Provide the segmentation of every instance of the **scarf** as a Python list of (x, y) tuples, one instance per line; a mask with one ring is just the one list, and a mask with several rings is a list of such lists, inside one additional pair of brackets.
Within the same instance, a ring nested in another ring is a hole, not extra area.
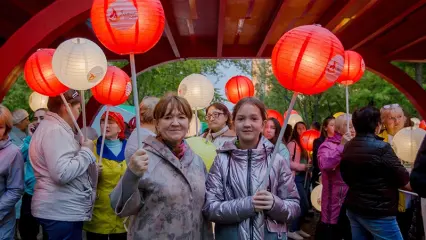
[(211, 132), (211, 128), (209, 131), (206, 137), (206, 139), (213, 142), (216, 138), (220, 136), (229, 130), (229, 128), (227, 125), (219, 131), (215, 133)]
[(179, 159), (180, 159), (184, 156), (185, 152), (187, 149), (187, 147), (183, 139), (181, 143), (174, 146), (169, 142), (165, 140), (159, 135), (158, 137), (157, 135), (157, 140), (158, 140), (167, 146), (175, 156)]

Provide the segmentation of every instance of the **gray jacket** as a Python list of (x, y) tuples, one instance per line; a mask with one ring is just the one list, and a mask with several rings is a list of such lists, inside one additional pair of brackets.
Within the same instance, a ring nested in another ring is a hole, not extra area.
[[(263, 212), (264, 214), (256, 213), (252, 204), (252, 197), (265, 175), (268, 164), (271, 160), (270, 157), (274, 146), (266, 138), (262, 137), (256, 149), (242, 150), (237, 148), (235, 142), (226, 142), (221, 149), (218, 150), (218, 154), (208, 176), (206, 187), (207, 187), (206, 201), (203, 212), (207, 219), (216, 223), (216, 238), (219, 234), (221, 239), (252, 239), (257, 240), (270, 238), (265, 236), (266, 232), (276, 233), (275, 239), (280, 239), (286, 231), (286, 222), (289, 222), (300, 214), (299, 197), (292, 173), (283, 157), (278, 154), (273, 167), (269, 176), (268, 189), (274, 196), (275, 201), (271, 210)], [(235, 236), (229, 236), (229, 232), (235, 232)], [(233, 231), (229, 231), (230, 226), (235, 226)], [(265, 213), (267, 221), (265, 226)], [(221, 233), (226, 230), (226, 234)]]
[(206, 225), (202, 215), (202, 209), (205, 199), (205, 192), (206, 168), (200, 157), (194, 154), (192, 150), (188, 147), (183, 157), (179, 161), (165, 145), (154, 137), (148, 136), (144, 141), (144, 147), (149, 157), (149, 166), (147, 171), (142, 177), (138, 177), (128, 168), (120, 181), (110, 196), (111, 204), (118, 216), (123, 217), (131, 216), (128, 231), (128, 239), (148, 239), (152, 240), (175, 239), (195, 240), (204, 239), (207, 233)]
[(93, 203), (95, 199), (94, 194), (97, 178), (97, 172), (95, 163), (96, 159), (91, 149), (81, 146), (74, 138), (74, 134), (71, 128), (61, 117), (54, 113), (48, 112), (44, 120), (42, 121), (32, 137), (29, 151), (31, 163), (33, 167), (36, 180), (32, 202), (32, 213), (34, 217), (45, 219), (61, 221), (86, 221), (91, 219)]

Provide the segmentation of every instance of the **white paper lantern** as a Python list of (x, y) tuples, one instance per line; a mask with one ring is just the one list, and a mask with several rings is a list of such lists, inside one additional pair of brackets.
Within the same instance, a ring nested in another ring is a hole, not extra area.
[(197, 119), (194, 113), (193, 115), (190, 123), (188, 132), (186, 136), (187, 137), (195, 136), (197, 132), (196, 128), (197, 124), (196, 126), (196, 120), (198, 123), (198, 131), (200, 131), (201, 127), (201, 123), (198, 117)]
[(204, 76), (200, 74), (191, 74), (183, 79), (180, 84), (178, 90), (178, 95), (185, 98), (189, 103), (193, 109), (200, 109), (205, 108), (209, 106), (214, 96), (214, 87), (210, 80)]
[(420, 119), (416, 118), (411, 118), (411, 120), (410, 118), (411, 122), (415, 125), (413, 126), (418, 128), (420, 124), (421, 120), (420, 122)]
[(303, 120), (301, 116), (297, 114), (291, 114), (289, 120), (288, 124), (292, 126), (294, 129), (294, 125), (295, 126), (297, 122), (301, 122), (302, 121), (303, 123)]
[(29, 105), (32, 110), (35, 111), (42, 108), (47, 108), (47, 104), (49, 97), (38, 93), (37, 92), (33, 92), (29, 97)]
[(81, 38), (73, 38), (60, 44), (53, 55), (52, 64), (53, 71), (61, 83), (72, 89), (79, 90), (87, 90), (97, 85), (102, 80), (106, 73), (107, 67), (107, 62), (106, 57), (101, 48), (93, 42), (87, 39)]
[(400, 130), (393, 138), (392, 142), (392, 146), (397, 156), (403, 161), (410, 163), (414, 163), (416, 157), (420, 146), (426, 134), (425, 130), (418, 128), (407, 127)]

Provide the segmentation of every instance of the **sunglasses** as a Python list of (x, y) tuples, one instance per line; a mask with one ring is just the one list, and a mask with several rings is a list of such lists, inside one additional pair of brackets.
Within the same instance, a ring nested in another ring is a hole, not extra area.
[(394, 104), (390, 104), (383, 106), (383, 109), (387, 109), (400, 108), (400, 105), (396, 103)]

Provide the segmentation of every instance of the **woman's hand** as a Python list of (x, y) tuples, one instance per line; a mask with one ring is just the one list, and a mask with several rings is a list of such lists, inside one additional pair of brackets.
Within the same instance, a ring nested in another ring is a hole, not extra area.
[(96, 163), (97, 167), (98, 177), (101, 176), (103, 168), (103, 165), (98, 163), (97, 165)]
[(341, 145), (344, 145), (352, 139), (351, 133), (349, 132), (345, 133), (342, 137), (341, 141)]
[(130, 161), (128, 166), (131, 171), (136, 175), (139, 177), (143, 176), (143, 174), (147, 171), (149, 162), (148, 155), (147, 155), (145, 150), (141, 149), (139, 149), (131, 156)]
[(256, 212), (260, 212), (264, 210), (270, 210), (273, 206), (275, 199), (274, 201), (274, 196), (269, 192), (265, 190), (261, 190), (257, 192), (256, 193), (253, 197), (252, 201)]

